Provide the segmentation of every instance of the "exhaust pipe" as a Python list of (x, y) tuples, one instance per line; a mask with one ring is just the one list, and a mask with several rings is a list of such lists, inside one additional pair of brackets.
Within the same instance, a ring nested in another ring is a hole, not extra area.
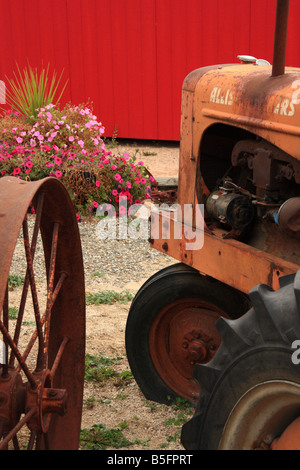
[(272, 75), (273, 77), (285, 74), (285, 62), (286, 54), (287, 36), (288, 24), (289, 4), (289, 0), (277, 0), (276, 17), (275, 30), (274, 45), (273, 56)]

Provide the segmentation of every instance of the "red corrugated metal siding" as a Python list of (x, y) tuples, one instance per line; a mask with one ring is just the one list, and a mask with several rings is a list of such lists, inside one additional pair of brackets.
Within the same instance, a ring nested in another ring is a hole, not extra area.
[[(196, 68), (217, 63), (237, 62), (237, 54), (249, 54), (272, 61), (273, 53), (273, 41), (276, 0), (0, 0), (0, 79), (4, 80), (5, 75), (11, 76), (16, 62), (22, 66), (28, 61), (34, 66), (48, 65), (59, 73), (64, 69), (64, 77), (70, 80), (62, 101), (77, 104), (91, 100), (95, 113), (105, 126), (107, 135), (111, 136), (116, 129), (118, 137), (141, 139), (178, 140), (179, 136), (182, 81), (189, 72)], [(300, 55), (298, 49), (300, 34), (298, 23), (300, 4), (299, 0), (290, 0), (290, 9), (287, 65), (300, 66)]]

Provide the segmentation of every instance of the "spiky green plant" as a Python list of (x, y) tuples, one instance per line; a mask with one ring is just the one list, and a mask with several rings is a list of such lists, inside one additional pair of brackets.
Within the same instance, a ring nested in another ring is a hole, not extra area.
[(63, 71), (58, 79), (56, 71), (55, 73), (54, 71), (52, 77), (49, 76), (49, 65), (38, 72), (37, 68), (34, 68), (29, 65), (21, 71), (19, 65), (16, 63), (17, 73), (13, 72), (14, 78), (10, 79), (6, 77), (7, 84), (6, 89), (6, 103), (13, 109), (24, 115), (30, 120), (35, 119), (38, 113), (38, 109), (49, 104), (58, 104), (66, 87), (68, 80), (64, 84), (61, 92), (56, 99), (59, 84), (61, 82)]

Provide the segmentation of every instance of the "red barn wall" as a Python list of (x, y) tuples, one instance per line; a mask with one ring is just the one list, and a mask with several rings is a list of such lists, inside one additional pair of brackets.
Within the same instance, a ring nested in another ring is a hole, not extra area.
[[(116, 129), (118, 138), (165, 140), (179, 140), (180, 130), (181, 88), (184, 77), (194, 69), (211, 64), (237, 62), (237, 54), (248, 54), (272, 61), (276, 0), (0, 0), (0, 80), (5, 80), (5, 76), (11, 77), (16, 63), (23, 67), (28, 62), (35, 67), (50, 64), (50, 68), (60, 74), (64, 68), (64, 78), (69, 80), (62, 102), (82, 103), (90, 99), (93, 103), (94, 112), (106, 127), (106, 136), (112, 136)], [(290, 0), (290, 11), (287, 56), (287, 65), (300, 66), (300, 30), (298, 23), (300, 4), (299, 0)]]

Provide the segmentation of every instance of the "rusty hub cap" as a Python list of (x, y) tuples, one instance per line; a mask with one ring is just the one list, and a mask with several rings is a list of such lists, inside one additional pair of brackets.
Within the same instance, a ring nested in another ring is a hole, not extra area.
[(151, 357), (157, 371), (166, 384), (179, 395), (193, 401), (198, 399), (200, 391), (199, 385), (195, 383), (192, 377), (194, 367), (196, 363), (205, 363), (211, 360), (219, 346), (221, 341), (220, 335), (215, 327), (215, 323), (221, 315), (226, 317), (226, 314), (212, 305), (199, 299), (185, 299), (170, 304), (160, 311), (152, 325), (149, 336), (149, 344)]
[(226, 423), (219, 448), (229, 450), (253, 450), (286, 449), (295, 450), (300, 448), (300, 444), (299, 435), (295, 434), (300, 425), (298, 417), (300, 410), (299, 400), (300, 396), (300, 388), (299, 384), (283, 380), (273, 380), (271, 381), (263, 382), (251, 388), (241, 397), (232, 411)]

